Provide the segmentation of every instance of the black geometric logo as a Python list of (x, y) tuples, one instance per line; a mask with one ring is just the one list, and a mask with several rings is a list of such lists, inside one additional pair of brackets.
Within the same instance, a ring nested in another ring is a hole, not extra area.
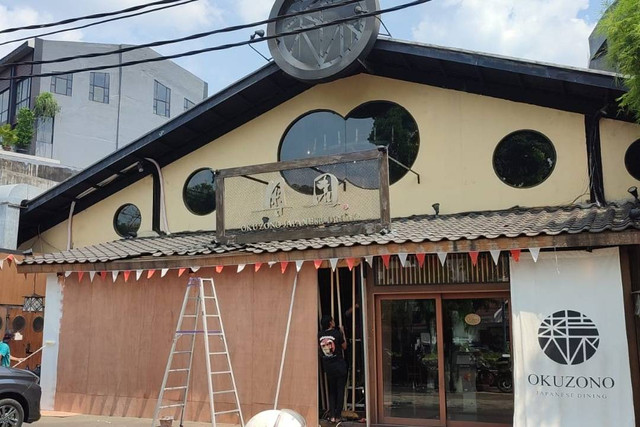
[(569, 310), (564, 310), (553, 313), (541, 322), (538, 332), (538, 338), (539, 344), (544, 353), (555, 362), (565, 365), (575, 365), (583, 363), (592, 357), (598, 348), (600, 339), (597, 328), (593, 321), (580, 312)]

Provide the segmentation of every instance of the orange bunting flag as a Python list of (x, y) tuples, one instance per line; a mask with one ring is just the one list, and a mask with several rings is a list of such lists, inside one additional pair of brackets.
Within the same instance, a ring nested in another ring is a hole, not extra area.
[(472, 251), (468, 253), (472, 261), (472, 264), (474, 267), (478, 265), (477, 264), (479, 253), (478, 251)]
[(78, 283), (80, 283), (81, 282), (84, 275), (84, 273), (85, 272), (82, 271), (78, 272)]
[(387, 254), (388, 255), (381, 255), (382, 261), (383, 259), (383, 263), (385, 267), (385, 268), (389, 268), (390, 259), (391, 255)]
[(156, 270), (148, 270), (147, 275), (147, 279), (150, 279), (154, 274)]
[(223, 270), (224, 266), (220, 265), (215, 267), (215, 271), (218, 273), (221, 273)]
[(262, 263), (256, 263), (254, 266), (254, 271), (257, 272), (259, 271), (262, 265)]
[(314, 260), (314, 265), (316, 270), (318, 270), (322, 264), (323, 261), (321, 260)]
[(107, 272), (105, 271), (103, 271), (99, 273), (103, 281), (106, 280), (107, 274)]
[(186, 270), (186, 268), (180, 268), (178, 271), (178, 277), (180, 277)]
[(283, 261), (279, 264), (281, 265), (281, 270), (282, 274), (284, 274), (286, 270), (289, 263), (288, 261)]
[(9, 265), (11, 265), (11, 263), (14, 259), (14, 255), (10, 255), (12, 254), (8, 255), (6, 259)]
[(415, 255), (418, 261), (419, 267), (422, 268), (424, 264), (426, 254), (424, 253), (420, 253)]
[(350, 272), (352, 270), (355, 264), (355, 258), (346, 258), (345, 260)]
[(520, 255), (521, 251), (520, 249), (511, 249), (510, 251), (511, 255), (513, 258), (515, 262), (519, 262)]
[(125, 281), (125, 283), (128, 282), (129, 277), (131, 273), (131, 271), (129, 270), (125, 271), (124, 270), (123, 274)]

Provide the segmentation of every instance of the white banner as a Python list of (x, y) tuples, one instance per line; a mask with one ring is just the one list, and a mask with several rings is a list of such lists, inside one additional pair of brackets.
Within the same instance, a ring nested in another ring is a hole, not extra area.
[(527, 257), (511, 263), (511, 289), (513, 328), (515, 427), (600, 427), (604, 426), (631, 427), (635, 425), (625, 324), (619, 254), (617, 248), (588, 252), (541, 253), (537, 263)]

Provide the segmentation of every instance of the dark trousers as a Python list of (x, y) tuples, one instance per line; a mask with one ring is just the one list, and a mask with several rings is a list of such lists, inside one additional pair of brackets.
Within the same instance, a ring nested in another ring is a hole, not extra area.
[(346, 381), (347, 377), (343, 374), (344, 375), (332, 376), (328, 376), (329, 407), (329, 411), (330, 417), (335, 418), (340, 418), (342, 413)]

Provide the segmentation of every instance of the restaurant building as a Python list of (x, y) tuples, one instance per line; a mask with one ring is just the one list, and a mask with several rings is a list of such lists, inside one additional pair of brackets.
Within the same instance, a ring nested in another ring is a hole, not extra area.
[[(44, 339), (58, 343), (44, 350), (42, 370), (43, 408), (106, 415), (152, 417), (188, 277), (214, 278), (244, 419), (273, 407), (294, 409), (315, 426), (326, 408), (326, 383), (318, 361), (318, 316), (329, 313), (347, 330), (349, 371), (346, 404), (374, 425), (485, 426), (634, 426), (639, 407), (638, 296), (640, 289), (640, 204), (632, 188), (640, 183), (640, 127), (619, 111), (615, 100), (624, 92), (617, 75), (377, 37), (377, 21), (360, 9), (361, 18), (332, 26), (344, 43), (326, 45), (316, 28), (305, 39), (288, 20), (276, 20), (267, 31), (274, 61), (24, 205), (19, 231), (23, 248), (36, 247), (41, 239), (62, 251), (25, 257), (18, 272), (47, 274)], [(203, 375), (193, 375), (186, 418), (209, 421), (207, 387)], [(274, 17), (295, 12), (278, 0)], [(196, 352), (193, 369), (204, 369), (204, 356)], [(232, 407), (232, 400), (219, 399), (216, 408)], [(374, 2), (361, 1), (364, 11), (375, 9)]]

